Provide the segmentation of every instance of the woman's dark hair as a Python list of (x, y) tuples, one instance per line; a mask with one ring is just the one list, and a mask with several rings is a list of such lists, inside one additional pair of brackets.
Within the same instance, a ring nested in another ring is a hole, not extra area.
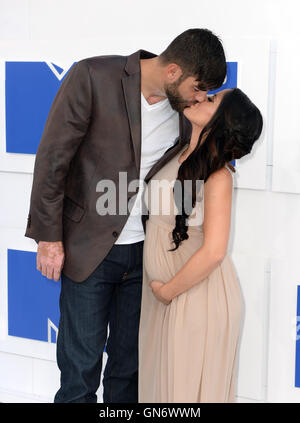
[[(184, 239), (188, 239), (186, 220), (189, 216), (186, 209), (187, 197), (192, 200), (190, 203), (194, 208), (197, 196), (196, 186), (196, 180), (201, 180), (205, 183), (210, 175), (223, 167), (227, 164), (235, 172), (234, 168), (229, 162), (235, 159), (238, 159), (250, 153), (255, 142), (259, 138), (262, 131), (263, 121), (260, 111), (240, 89), (236, 88), (225, 93), (219, 106), (212, 118), (203, 129), (199, 137), (197, 145), (190, 155), (183, 162), (179, 168), (176, 182), (180, 182), (181, 192), (182, 196), (174, 195), (174, 199), (178, 209), (183, 212), (176, 215), (176, 225), (172, 232), (173, 240), (176, 247), (168, 251), (175, 251)], [(185, 188), (184, 184), (185, 180), (192, 181), (190, 194)], [(182, 204), (177, 204), (179, 196)]]
[(179, 82), (190, 76), (194, 77), (200, 82), (199, 87), (205, 91), (212, 90), (221, 86), (225, 80), (227, 68), (224, 51), (220, 39), (209, 30), (196, 28), (187, 30), (176, 37), (170, 44), (158, 57), (162, 65), (172, 63), (176, 63), (181, 69), (183, 73), (180, 78)]

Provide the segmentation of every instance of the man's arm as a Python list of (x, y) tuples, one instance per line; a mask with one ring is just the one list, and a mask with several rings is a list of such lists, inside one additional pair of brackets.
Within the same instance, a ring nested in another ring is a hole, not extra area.
[(196, 285), (206, 278), (223, 260), (227, 252), (227, 247), (230, 234), (233, 180), (229, 170), (225, 168), (222, 168), (210, 175), (204, 186), (204, 214), (203, 229), (204, 237), (202, 246), (197, 250), (177, 273), (166, 283), (160, 287), (160, 295), (169, 301)]
[(42, 137), (36, 154), (28, 220), (28, 225), (25, 235), (38, 241), (62, 241), (62, 216), (65, 180), (71, 160), (75, 154), (87, 131), (91, 115), (92, 103), (92, 88), (87, 62), (82, 60), (72, 66), (62, 83), (55, 97), (46, 121)]
[(64, 254), (62, 241), (63, 237), (62, 218), (65, 181), (70, 163), (87, 132), (90, 121), (92, 108), (92, 86), (88, 66), (85, 60), (81, 60), (72, 66), (62, 83), (55, 97), (46, 121), (42, 137), (36, 154), (27, 226), (25, 236), (34, 239), (39, 245), (37, 259), (37, 269), (42, 271), (42, 275), (59, 280), (59, 269), (63, 267)]

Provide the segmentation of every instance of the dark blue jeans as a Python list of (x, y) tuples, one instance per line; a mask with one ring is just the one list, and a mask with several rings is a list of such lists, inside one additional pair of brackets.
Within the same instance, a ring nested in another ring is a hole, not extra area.
[[(103, 402), (107, 403), (128, 402), (138, 403), (138, 334), (140, 315), (142, 284), (143, 246), (144, 240), (133, 244), (115, 244), (105, 258), (84, 282), (74, 282), (61, 272), (60, 318), (57, 342), (57, 363), (61, 373), (61, 386), (54, 398), (54, 402), (97, 402), (96, 392), (99, 387), (102, 368), (102, 357), (105, 346), (108, 357), (103, 377)], [(107, 340), (108, 326), (109, 324), (109, 336)]]

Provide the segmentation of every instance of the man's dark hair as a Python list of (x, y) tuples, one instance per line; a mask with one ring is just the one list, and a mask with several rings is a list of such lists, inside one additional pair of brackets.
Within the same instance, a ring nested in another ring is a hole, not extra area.
[(199, 84), (199, 88), (205, 91), (219, 88), (223, 83), (225, 79), (227, 69), (225, 55), (221, 40), (208, 29), (189, 29), (178, 35), (162, 53), (158, 56), (161, 64), (166, 65), (170, 63), (176, 63), (182, 70), (183, 74), (180, 79), (183, 80), (190, 76), (195, 77)]

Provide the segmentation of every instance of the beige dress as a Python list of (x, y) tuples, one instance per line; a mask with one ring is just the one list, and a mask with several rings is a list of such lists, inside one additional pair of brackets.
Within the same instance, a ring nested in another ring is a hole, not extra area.
[[(181, 151), (150, 179), (144, 194), (149, 211), (149, 218), (146, 222), (146, 234), (143, 253), (143, 283), (141, 313), (139, 333), (139, 403), (212, 402), (235, 402), (236, 373), (239, 337), (242, 308), (242, 297), (235, 270), (228, 252), (220, 264), (204, 279), (190, 289), (174, 298), (168, 306), (156, 299), (149, 284), (153, 280), (168, 282), (201, 246), (203, 241), (203, 200), (197, 202), (190, 216), (193, 222), (188, 231), (189, 238), (181, 243), (178, 249), (172, 252), (166, 250), (173, 248), (171, 232), (175, 226), (175, 217), (178, 211), (173, 196), (173, 189), (157, 191), (157, 181), (166, 180), (175, 182), (180, 164), (177, 160), (185, 147)], [(168, 196), (172, 206), (166, 209)]]

